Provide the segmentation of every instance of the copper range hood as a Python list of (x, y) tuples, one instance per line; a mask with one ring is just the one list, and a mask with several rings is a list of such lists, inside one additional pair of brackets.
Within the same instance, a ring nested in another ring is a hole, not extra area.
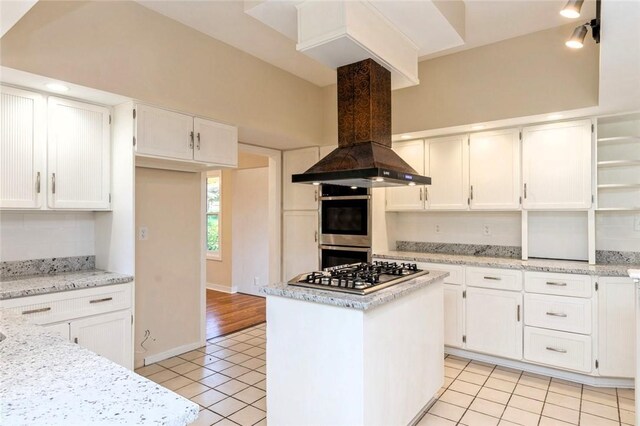
[(292, 183), (325, 184), (360, 187), (381, 187), (431, 184), (431, 178), (420, 175), (391, 149), (391, 73), (370, 58), (356, 63), (339, 67), (337, 71), (338, 101), (338, 147), (304, 173), (292, 175)]

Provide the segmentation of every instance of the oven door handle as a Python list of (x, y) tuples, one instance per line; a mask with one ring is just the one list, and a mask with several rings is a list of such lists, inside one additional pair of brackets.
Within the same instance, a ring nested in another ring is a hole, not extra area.
[(339, 250), (344, 251), (363, 252), (371, 252), (371, 248), (348, 247), (344, 246), (338, 246), (322, 245), (321, 244), (320, 249), (327, 250)]
[(370, 200), (372, 196), (368, 195), (360, 195), (358, 196), (324, 196), (320, 197), (321, 202), (322, 201), (334, 201), (353, 200)]

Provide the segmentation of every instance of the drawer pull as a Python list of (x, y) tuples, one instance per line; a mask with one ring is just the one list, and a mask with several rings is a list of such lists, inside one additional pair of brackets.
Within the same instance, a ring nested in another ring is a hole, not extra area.
[(486, 276), (482, 277), (486, 280), (494, 280), (499, 281), (503, 278), (498, 277)]
[(546, 315), (551, 316), (557, 317), (561, 317), (563, 318), (567, 317), (567, 314), (561, 313), (550, 312), (546, 312)]
[(108, 297), (106, 298), (91, 300), (89, 303), (91, 304), (105, 302), (113, 300), (113, 298), (112, 297)]
[(42, 308), (23, 311), (22, 314), (23, 315), (46, 312), (51, 310), (51, 307), (46, 307)]
[(552, 347), (546, 347), (546, 350), (555, 352), (560, 353), (567, 353), (567, 350), (563, 349), (560, 349)]
[(551, 286), (555, 286), (566, 287), (567, 285), (567, 283), (563, 282), (559, 282), (547, 281), (546, 284)]

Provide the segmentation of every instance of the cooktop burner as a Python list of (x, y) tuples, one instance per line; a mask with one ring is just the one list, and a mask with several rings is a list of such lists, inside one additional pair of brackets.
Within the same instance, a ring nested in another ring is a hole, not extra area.
[(416, 263), (403, 263), (376, 261), (372, 263), (357, 263), (328, 268), (320, 272), (313, 272), (299, 275), (289, 282), (289, 285), (329, 290), (362, 295), (376, 291), (428, 273), (429, 272), (417, 268)]

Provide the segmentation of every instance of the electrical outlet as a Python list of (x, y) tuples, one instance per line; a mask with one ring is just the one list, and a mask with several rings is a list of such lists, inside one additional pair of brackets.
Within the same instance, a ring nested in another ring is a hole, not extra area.
[(640, 215), (636, 215), (634, 218), (634, 230), (636, 231), (640, 231)]
[(148, 228), (145, 226), (141, 226), (143, 227), (139, 227), (138, 234), (138, 240), (143, 241), (148, 240)]
[(435, 233), (439, 233), (441, 232), (440, 225), (436, 224), (435, 227)]
[(483, 235), (485, 236), (489, 236), (491, 235), (491, 231), (489, 225), (483, 225)]
[(254, 277), (254, 286), (259, 286), (259, 277)]

